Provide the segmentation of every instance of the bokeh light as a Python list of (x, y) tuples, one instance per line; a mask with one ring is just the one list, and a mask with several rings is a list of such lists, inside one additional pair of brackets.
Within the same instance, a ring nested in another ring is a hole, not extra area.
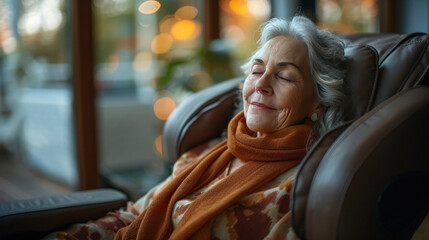
[(376, 0), (318, 0), (317, 13), (319, 21), (318, 23), (320, 27), (329, 31), (343, 33), (366, 32), (377, 32), (379, 27), (378, 22), (378, 1)]
[(133, 67), (134, 71), (139, 72), (145, 72), (150, 69), (150, 67), (152, 63), (152, 54), (149, 52), (141, 52), (137, 54), (136, 54), (135, 58), (134, 56)]
[(157, 99), (154, 104), (153, 107), (155, 116), (159, 119), (162, 120), (167, 120), (172, 112), (174, 111), (176, 107), (176, 103), (175, 102), (172, 98), (168, 97), (162, 97), (158, 99)]
[(177, 22), (172, 26), (171, 32), (175, 40), (180, 41), (187, 41), (195, 39), (201, 32), (201, 24), (195, 21), (189, 20), (181, 20)]
[(236, 14), (243, 15), (247, 15), (248, 13), (247, 0), (230, 0), (229, 2), (229, 6), (233, 12), (234, 11)]
[(158, 11), (161, 6), (161, 5), (158, 1), (154, 0), (147, 0), (140, 5), (138, 9), (139, 11), (140, 12), (144, 14), (152, 14)]
[(175, 12), (175, 17), (180, 20), (191, 20), (195, 18), (198, 14), (198, 9), (192, 6), (184, 6), (180, 8)]
[(255, 18), (262, 19), (268, 18), (271, 12), (271, 7), (267, 0), (248, 0), (247, 6), (249, 11)]
[(169, 34), (165, 33), (161, 33), (156, 36), (153, 39), (151, 43), (151, 49), (154, 53), (159, 54), (163, 54), (168, 52), (172, 46), (173, 42), (173, 39)]

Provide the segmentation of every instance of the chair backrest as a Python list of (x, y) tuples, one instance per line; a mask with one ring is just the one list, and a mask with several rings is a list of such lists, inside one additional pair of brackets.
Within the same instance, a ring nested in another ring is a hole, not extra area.
[(315, 174), (326, 153), (335, 141), (349, 126), (353, 122), (381, 103), (399, 92), (417, 85), (428, 85), (429, 71), (429, 35), (416, 33), (407, 35), (383, 34), (369, 34), (349, 35), (344, 37), (351, 41), (351, 48), (346, 48), (349, 70), (345, 83), (348, 93), (348, 102), (346, 108), (346, 118), (349, 122), (340, 127), (329, 132), (319, 141), (303, 160), (294, 184), (291, 209), (294, 229), (301, 238), (306, 239), (306, 215), (309, 214), (308, 201)]
[(349, 98), (350, 102), (346, 108), (350, 110), (345, 117), (349, 119), (359, 117), (363, 114), (395, 94), (403, 90), (420, 84), (429, 85), (429, 55), (428, 50), (429, 38), (427, 34), (421, 33), (415, 33), (406, 35), (390, 34), (364, 34), (344, 35), (344, 38), (351, 42), (350, 46), (346, 49), (346, 56), (348, 60), (349, 73), (344, 82), (349, 91)]
[[(349, 70), (345, 82), (348, 99), (346, 110), (346, 119), (350, 120), (358, 118), (375, 106), (402, 90), (421, 84), (429, 85), (429, 74), (428, 65), (429, 61), (428, 44), (429, 38), (427, 34), (416, 33), (407, 35), (389, 34), (366, 34), (344, 35), (344, 38), (350, 41), (349, 47), (345, 49)], [(239, 83), (245, 80), (241, 77), (223, 82), (208, 88), (193, 95), (179, 105), (166, 123), (163, 138), (164, 156), (167, 161), (173, 162), (186, 151), (205, 141), (220, 136), (236, 110), (239, 93)]]
[[(403, 91), (419, 85), (429, 85), (429, 35), (421, 33), (403, 35), (395, 34), (366, 34), (344, 35), (344, 39), (350, 41), (345, 51), (347, 60), (348, 72), (345, 82), (345, 86), (348, 98), (346, 105), (345, 119), (349, 122), (331, 131), (321, 138), (303, 160), (294, 184), (291, 206), (293, 227), (298, 236), (304, 239), (309, 238), (313, 239), (312, 231), (314, 227), (314, 215), (310, 214), (315, 211), (315, 199), (311, 197), (317, 184), (313, 184), (316, 180), (320, 182), (320, 174), (314, 177), (320, 167), (329, 168), (325, 165), (330, 161), (325, 160), (332, 146), (338, 144), (336, 140), (346, 134), (348, 139), (359, 137), (359, 133), (355, 133), (350, 128), (359, 124), (366, 124), (369, 118), (373, 123), (377, 122), (377, 127), (384, 124), (373, 120), (382, 117), (377, 112), (385, 112), (384, 108), (395, 109), (391, 104), (397, 104), (399, 100), (394, 99), (386, 103), (385, 101)], [(237, 110), (236, 102), (239, 96), (239, 82), (243, 81), (245, 77), (226, 81), (206, 89), (192, 96), (180, 105), (166, 123), (164, 133), (164, 155), (167, 161), (173, 162), (184, 152), (210, 139), (221, 136), (231, 118)], [(415, 94), (420, 96), (418, 103), (425, 101), (425, 90), (414, 90), (407, 93), (405, 101), (413, 104), (411, 95)], [(421, 107), (414, 111), (420, 113), (427, 105), (415, 103)], [(337, 216), (336, 221), (330, 225), (337, 226), (342, 218)], [(418, 127), (424, 117), (424, 113), (422, 118), (415, 123)], [(337, 231), (335, 237), (346, 235)], [(353, 205), (349, 209), (353, 210), (357, 207)], [(426, 135), (418, 136), (426, 139)], [(316, 216), (324, 216), (318, 212)], [(380, 229), (376, 228), (371, 234)], [(345, 203), (340, 206), (349, 206)], [(348, 229), (349, 225), (343, 229)]]

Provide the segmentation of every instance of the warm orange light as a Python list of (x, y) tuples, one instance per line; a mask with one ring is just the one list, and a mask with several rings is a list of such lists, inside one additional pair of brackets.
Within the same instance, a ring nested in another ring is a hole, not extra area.
[(172, 46), (173, 42), (173, 39), (169, 34), (165, 33), (161, 33), (156, 36), (153, 39), (151, 43), (151, 50), (155, 53), (159, 54), (163, 54), (169, 51)]
[(196, 17), (198, 13), (198, 9), (192, 6), (184, 6), (180, 8), (175, 12), (176, 19), (177, 18), (181, 20), (190, 20)]
[(230, 8), (236, 13), (242, 15), (246, 15), (248, 13), (247, 2), (246, 0), (231, 0), (229, 3)]
[(134, 71), (139, 72), (143, 72), (147, 71), (150, 67), (152, 62), (152, 54), (149, 52), (140, 52), (134, 57), (133, 66)]
[(174, 24), (171, 30), (171, 32), (174, 38), (178, 40), (186, 40), (190, 38), (195, 29), (195, 26), (193, 22), (189, 20), (183, 20)]
[(151, 14), (157, 12), (161, 6), (161, 5), (158, 1), (154, 0), (147, 0), (140, 5), (138, 9), (141, 13), (146, 14)]
[(174, 100), (169, 97), (162, 97), (155, 101), (153, 108), (154, 108), (154, 113), (157, 118), (161, 120), (167, 120), (170, 115), (174, 110), (176, 107)]
[(361, 4), (362, 4), (362, 6), (366, 8), (370, 8), (374, 6), (376, 5), (374, 4), (376, 4), (374, 0), (363, 0)]
[(171, 32), (174, 38), (179, 41), (186, 41), (195, 39), (201, 32), (201, 25), (197, 22), (190, 20), (182, 20), (177, 22), (172, 26)]
[(156, 150), (162, 157), (162, 135), (159, 136), (155, 139), (154, 144)]
[(271, 9), (270, 4), (266, 1), (268, 0), (248, 0), (247, 6), (250, 13), (255, 17), (259, 19), (263, 19), (268, 18), (271, 11)]

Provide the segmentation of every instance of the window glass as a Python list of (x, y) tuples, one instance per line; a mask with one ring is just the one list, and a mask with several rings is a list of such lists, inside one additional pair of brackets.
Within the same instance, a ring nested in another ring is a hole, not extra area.
[(129, 193), (131, 198), (136, 198), (165, 177), (165, 164), (162, 158), (162, 133), (164, 124), (173, 110), (190, 94), (201, 90), (215, 83), (231, 78), (242, 75), (239, 67), (251, 54), (255, 49), (255, 42), (258, 37), (257, 31), (261, 22), (269, 18), (270, 4), (265, 0), (219, 1), (220, 18), (220, 38), (209, 41), (204, 38), (206, 1), (191, 0), (179, 1), (109, 0), (94, 0), (96, 64), (95, 73), (97, 84), (100, 158), (101, 170), (107, 182)]
[(162, 132), (165, 121), (181, 100), (191, 92), (196, 90), (191, 83), (191, 77), (201, 71), (202, 67), (198, 59), (202, 43), (202, 21), (203, 7), (200, 1), (174, 1), (108, 0), (94, 0), (96, 64), (95, 74), (98, 92), (98, 116), (99, 124), (100, 167), (107, 183), (119, 188), (128, 193), (131, 198), (136, 198), (160, 181), (165, 177), (164, 164), (162, 160)]
[(71, 1), (61, 0), (22, 0), (20, 1), (0, 1), (0, 123), (0, 145), (16, 155), (24, 163), (41, 172), (69, 185), (76, 185), (78, 180), (77, 175), (73, 129), (71, 79), (71, 27), (70, 23)]
[(270, 1), (264, 0), (220, 0), (221, 14), (221, 38), (224, 39), (229, 47), (229, 51), (233, 58), (234, 70), (235, 75), (242, 75), (240, 67), (256, 48), (257, 44), (256, 43), (259, 38), (259, 29), (261, 24), (270, 18), (271, 8)]
[(379, 32), (378, 4), (378, 0), (318, 0), (317, 7), (316, 7), (319, 24), (321, 27), (330, 31), (343, 33), (366, 32)]

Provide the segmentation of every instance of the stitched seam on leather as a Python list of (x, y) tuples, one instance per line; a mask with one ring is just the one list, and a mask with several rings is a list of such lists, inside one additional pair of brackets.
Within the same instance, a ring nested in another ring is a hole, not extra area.
[(362, 44), (362, 46), (366, 47), (371, 50), (372, 50), (375, 55), (374, 65), (375, 69), (374, 82), (373, 80), (372, 90), (368, 100), (367, 101), (367, 106), (365, 110), (365, 113), (369, 111), (372, 107), (374, 103), (375, 99), (375, 94), (378, 87), (379, 81), (379, 65), (380, 67), (379, 60), (379, 55), (376, 49), (370, 45)]
[(429, 41), (429, 40), (423, 39), (425, 40), (420, 39), (422, 40), (410, 40), (409, 42), (402, 44), (402, 46), (406, 46), (411, 45), (418, 43), (426, 42), (427, 44)]
[[(421, 60), (426, 53), (426, 51), (421, 51), (421, 52), (418, 58), (414, 63), (407, 74), (406, 78), (404, 79), (399, 87), (396, 92), (403, 90), (404, 86), (409, 80), (410, 77), (417, 67), (421, 61)], [(420, 82), (422, 77), (424, 76), (426, 71), (423, 71), (423, 72), (422, 76), (412, 85), (414, 86), (418, 84), (418, 82)], [(426, 42), (425, 46), (423, 48), (424, 50), (428, 48), (429, 42), (429, 41), (420, 41), (415, 43)], [(403, 45), (403, 46), (407, 46), (412, 44), (405, 44), (407, 45)]]
[(407, 40), (408, 40), (413, 37), (423, 35), (422, 33), (413, 33), (411, 34), (403, 35), (399, 35), (403, 37), (403, 38), (399, 40), (396, 44), (389, 49), (387, 50), (385, 55), (380, 61), (379, 65), (381, 66), (384, 62), (392, 53), (394, 51), (401, 45), (407, 44), (409, 43), (403, 43)]

